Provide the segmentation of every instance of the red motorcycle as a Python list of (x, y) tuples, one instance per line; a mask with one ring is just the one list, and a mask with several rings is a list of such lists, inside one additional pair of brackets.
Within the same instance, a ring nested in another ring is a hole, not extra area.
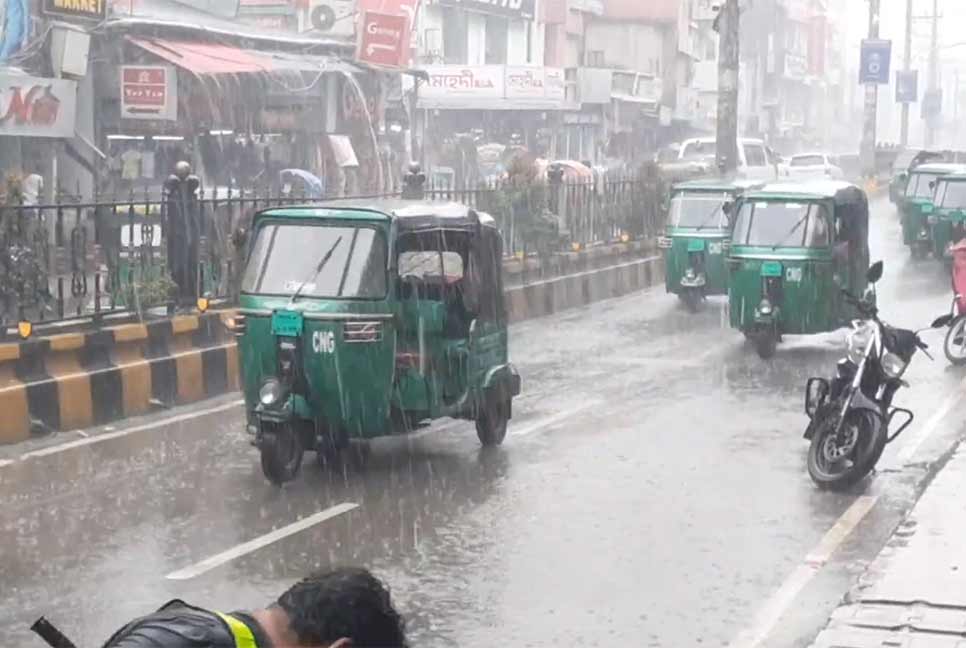
[(951, 323), (944, 344), (944, 351), (947, 358), (952, 364), (957, 366), (966, 365), (966, 239), (962, 239), (952, 246), (950, 250), (952, 257), (952, 287), (954, 294), (952, 313), (955, 317)]

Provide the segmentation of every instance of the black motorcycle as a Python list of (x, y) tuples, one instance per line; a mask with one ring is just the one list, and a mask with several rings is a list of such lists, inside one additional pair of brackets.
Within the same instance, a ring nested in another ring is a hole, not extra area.
[[(805, 410), (811, 421), (804, 436), (811, 441), (807, 461), (808, 472), (815, 483), (822, 489), (845, 489), (857, 483), (872, 471), (887, 445), (896, 439), (914, 421), (914, 414), (909, 410), (892, 406), (893, 400), (900, 387), (907, 386), (903, 376), (917, 350), (922, 350), (929, 358), (928, 347), (919, 337), (920, 332), (894, 328), (879, 320), (874, 285), (882, 277), (883, 265), (880, 260), (870, 267), (867, 277), (873, 288), (861, 299), (843, 290), (843, 297), (856, 308), (863, 319), (853, 321), (847, 340), (847, 356), (838, 362), (836, 376), (830, 381), (823, 378), (810, 378), (806, 384)], [(950, 323), (951, 314), (936, 319), (930, 328), (943, 328)], [(894, 432), (889, 433), (897, 416), (905, 419)]]

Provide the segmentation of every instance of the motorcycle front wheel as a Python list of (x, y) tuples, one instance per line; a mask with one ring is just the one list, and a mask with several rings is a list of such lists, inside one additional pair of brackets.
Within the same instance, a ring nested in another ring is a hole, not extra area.
[(887, 439), (885, 431), (877, 423), (873, 413), (862, 410), (849, 410), (838, 432), (839, 410), (833, 405), (829, 405), (818, 416), (808, 453), (807, 466), (810, 477), (821, 489), (836, 490), (845, 490), (861, 481), (874, 467), (883, 452)]
[(956, 366), (966, 365), (966, 316), (960, 315), (951, 323), (944, 342), (944, 351), (946, 356), (950, 363)]

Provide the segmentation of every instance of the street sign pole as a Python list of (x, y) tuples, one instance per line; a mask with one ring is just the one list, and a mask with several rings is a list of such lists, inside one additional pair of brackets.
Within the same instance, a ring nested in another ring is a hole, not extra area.
[[(865, 83), (864, 124), (861, 151), (861, 158), (863, 174), (866, 178), (873, 178), (876, 173), (876, 144), (878, 92), (878, 86), (876, 82), (864, 77), (869, 70), (863, 69), (863, 79)], [(869, 41), (878, 40), (879, 34), (880, 0), (869, 0)]]
[[(913, 11), (913, 0), (907, 0), (906, 11), (906, 21), (904, 55), (904, 70), (907, 74), (911, 71), (912, 39)], [(908, 146), (909, 136), (910, 105), (909, 101), (902, 103), (901, 131), (900, 142), (903, 147)]]

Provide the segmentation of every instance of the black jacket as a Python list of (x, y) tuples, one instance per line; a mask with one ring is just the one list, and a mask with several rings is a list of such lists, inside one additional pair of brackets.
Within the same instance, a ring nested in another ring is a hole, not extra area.
[[(216, 613), (189, 605), (181, 600), (173, 600), (154, 613), (135, 620), (120, 629), (105, 643), (103, 648), (236, 648), (235, 638), (227, 623)], [(250, 628), (259, 648), (271, 648), (262, 629), (249, 615), (238, 613), (231, 614)]]

